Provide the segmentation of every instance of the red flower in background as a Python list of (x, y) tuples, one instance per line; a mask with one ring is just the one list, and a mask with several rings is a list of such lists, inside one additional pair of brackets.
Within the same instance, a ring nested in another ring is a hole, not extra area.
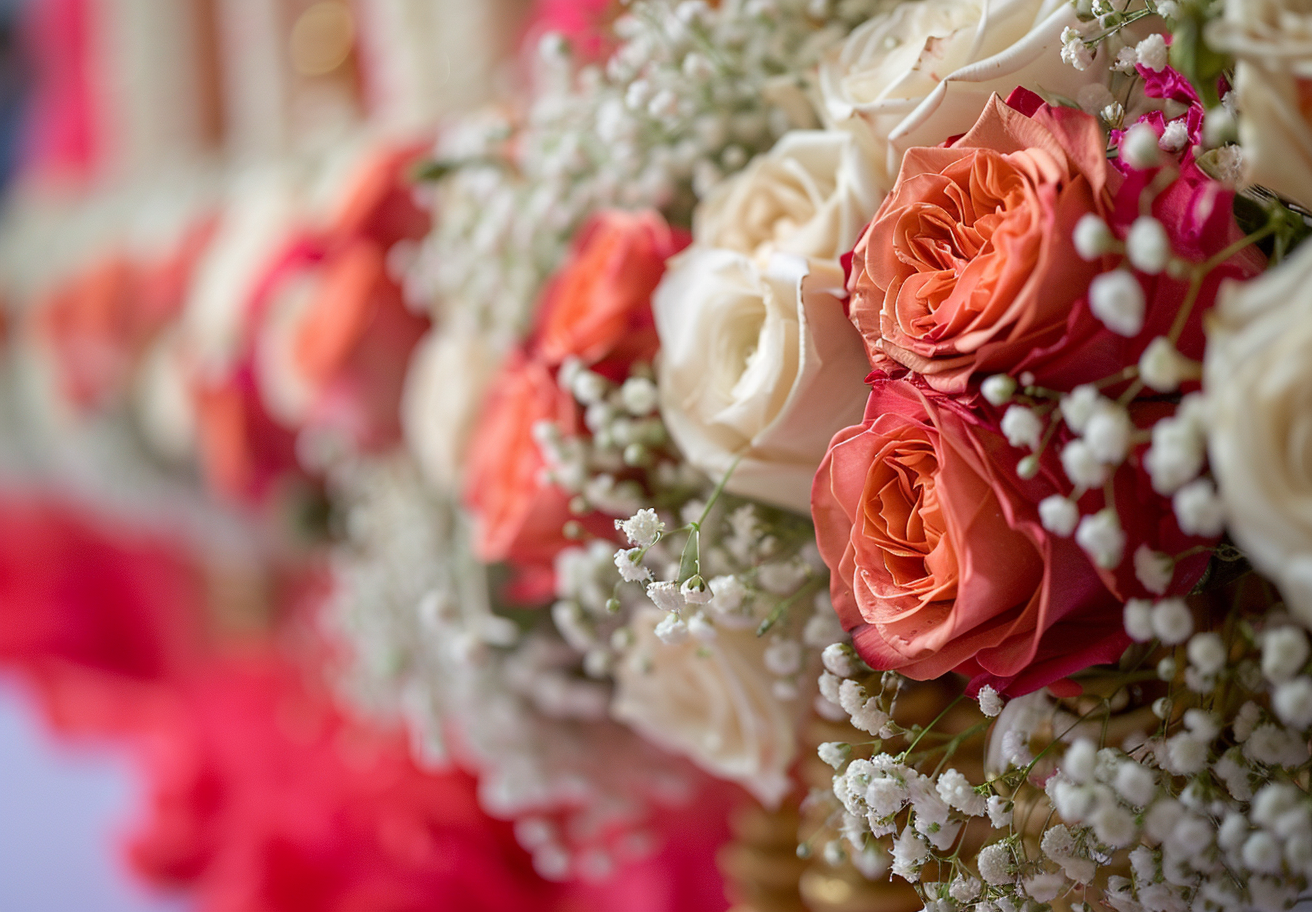
[(726, 905), (713, 856), (725, 837), (725, 792), (657, 822), (666, 837), (664, 849), (596, 884), (554, 884), (537, 875), (508, 822), (493, 821), (478, 806), (474, 779), (456, 770), (420, 770), (401, 732), (379, 730), (346, 715), (331, 702), (330, 694), (282, 651), (287, 631), (277, 626), (224, 641), (206, 633), (216, 610), (195, 557), (177, 536), (126, 535), (122, 529), (93, 522), (71, 508), (30, 499), (6, 499), (0, 514), (0, 663), (35, 685), (53, 719), (67, 735), (113, 739), (134, 750), (147, 779), (149, 798), (126, 847), (133, 866), (152, 882), (192, 892), (202, 912), (499, 912), (531, 908), (552, 912), (721, 912)]
[(124, 393), (145, 349), (157, 333), (181, 313), (193, 271), (214, 233), (215, 219), (205, 217), (191, 226), (169, 254), (151, 263), (121, 252), (111, 252), (54, 288), (35, 308), (35, 329), (40, 341), (51, 353), (62, 394), (78, 407), (89, 411)]

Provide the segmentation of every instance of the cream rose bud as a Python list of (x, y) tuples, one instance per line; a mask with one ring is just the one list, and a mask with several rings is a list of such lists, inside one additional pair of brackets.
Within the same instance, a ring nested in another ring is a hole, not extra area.
[(662, 415), (670, 433), (690, 463), (714, 479), (722, 479), (738, 459), (727, 485), (728, 491), (809, 515), (811, 482), (834, 433), (861, 420), (868, 391), (863, 381), (870, 369), (860, 337), (844, 313), (840, 297), (845, 278), (838, 264), (777, 254), (763, 272), (749, 257), (731, 251), (693, 247), (673, 259), (652, 301), (661, 348), (658, 376)]
[(639, 612), (629, 624), (634, 641), (616, 668), (616, 689), (611, 714), (663, 749), (684, 756), (716, 777), (738, 782), (764, 804), (773, 808), (793, 788), (787, 773), (796, 756), (796, 727), (807, 700), (781, 701), (771, 692), (775, 678), (766, 668), (764, 654), (769, 639), (757, 636), (754, 629), (737, 630), (719, 626), (713, 640), (688, 638), (673, 644), (660, 641), (655, 630), (667, 615), (653, 608)]
[(856, 134), (845, 129), (795, 131), (785, 134), (770, 151), (754, 159), (746, 168), (718, 184), (694, 211), (694, 240), (699, 245), (735, 251), (751, 256), (763, 265), (775, 251), (835, 261), (850, 249), (877, 209), (883, 191), (871, 183), (872, 164), (857, 145)]
[(1224, 285), (1210, 330), (1204, 363), (1204, 392), (1211, 407), (1207, 452), (1231, 533), (1255, 566), (1279, 586), (1293, 615), (1312, 627), (1312, 592), (1305, 569), (1312, 563), (1312, 408), (1312, 293), (1312, 246), (1305, 246), (1263, 276), (1247, 283)]
[(415, 347), (407, 373), (401, 404), (401, 418), (404, 440), (428, 482), (440, 491), (451, 492), (458, 490), (468, 443), (486, 391), (500, 361), (501, 353), (480, 334), (471, 329), (431, 330)]
[(1109, 79), (1108, 67), (1095, 65), (1082, 72), (1061, 61), (1062, 30), (1079, 25), (1073, 5), (1063, 0), (926, 0), (913, 3), (901, 3), (861, 25), (821, 63), (820, 82), (825, 117), (831, 124), (844, 124), (859, 118), (867, 128), (870, 153), (879, 163), (874, 177), (883, 192), (892, 187), (904, 150), (914, 146), (933, 146), (970, 129), (994, 92), (1005, 97), (1019, 85), (1048, 95), (1075, 98), (1083, 87)]
[(1247, 180), (1266, 186), (1306, 207), (1312, 207), (1312, 111), (1305, 105), (1312, 83), (1312, 8), (1282, 0), (1231, 0), (1224, 5), (1224, 17), (1210, 25), (1206, 36), (1212, 45), (1236, 57), (1234, 90), (1239, 114), (1239, 131)]

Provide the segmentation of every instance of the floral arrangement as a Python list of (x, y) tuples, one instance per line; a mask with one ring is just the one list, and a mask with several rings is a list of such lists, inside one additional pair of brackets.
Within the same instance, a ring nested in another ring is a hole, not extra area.
[[(518, 94), (448, 118), (432, 143), (366, 142), (314, 174), (241, 181), (193, 206), (162, 264), (125, 254), (86, 268), (32, 306), (20, 337), (37, 399), (73, 428), (104, 420), (137, 428), (146, 452), (203, 470), (211, 495), (236, 507), (284, 559), (324, 566), (330, 585), (309, 635), (313, 667), (350, 711), (408, 730), (399, 783), (440, 774), (509, 826), (539, 879), (593, 885), (561, 901), (592, 902), (672, 833), (713, 843), (728, 802), (749, 802), (782, 836), (781, 888), (729, 851), (720, 860), (728, 891), (743, 908), (965, 910), (1279, 910), (1312, 889), (1312, 556), (1307, 445), (1312, 134), (1305, 98), (1312, 17), (1264, 0), (681, 0), (619, 4), (544, 4)], [(765, 838), (737, 819), (732, 845), (764, 852)]]

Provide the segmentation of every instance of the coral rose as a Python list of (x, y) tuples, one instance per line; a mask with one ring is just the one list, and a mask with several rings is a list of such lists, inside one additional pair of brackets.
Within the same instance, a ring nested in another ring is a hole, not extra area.
[[(931, 679), (953, 670), (1012, 693), (1028, 692), (1094, 663), (1115, 660), (1126, 644), (1120, 608), (1127, 596), (1140, 594), (1133, 580), (1098, 571), (1074, 541), (1045, 531), (1035, 504), (1061, 487), (1060, 468), (1046, 463), (1037, 478), (1023, 481), (1014, 473), (1015, 455), (988, 414), (961, 400), (949, 399), (902, 380), (877, 379), (862, 423), (837, 434), (813, 484), (813, 514), (820, 553), (831, 570), (831, 597), (861, 656), (876, 669), (893, 669), (915, 679)], [(1150, 504), (1135, 513), (1132, 503), (1140, 486), (1117, 478), (1127, 497), (1119, 510), (1131, 542), (1158, 538), (1164, 514)], [(1178, 587), (1190, 584), (1183, 570), (1174, 581)]]
[(545, 293), (536, 335), (536, 351), (547, 364), (554, 366), (573, 356), (589, 364), (614, 357), (626, 365), (634, 360), (651, 360), (658, 346), (650, 305), (651, 296), (664, 274), (666, 260), (688, 244), (687, 234), (674, 232), (657, 212), (604, 211), (595, 216), (576, 236), (570, 256), (555, 275)]
[(1094, 119), (1077, 111), (1041, 106), (1029, 117), (994, 96), (972, 130), (948, 148), (917, 148), (907, 151), (897, 183), (857, 245), (850, 282), (852, 320), (865, 338), (868, 354), (876, 367), (893, 362), (923, 375), (934, 389), (961, 392), (974, 372), (1013, 369), (1034, 349), (1053, 344), (1062, 336), (1069, 315), (1100, 267), (1077, 257), (1072, 240), (1075, 223), (1086, 213), (1105, 214), (1120, 177), (1105, 159), (1105, 139)]
[(562, 390), (544, 366), (516, 352), (494, 381), (482, 418), (470, 443), (466, 501), (476, 515), (476, 549), (479, 559), (489, 563), (509, 559), (550, 560), (564, 543), (561, 528), (569, 518), (566, 494), (542, 478), (546, 464), (532, 431), (539, 422), (551, 422), (571, 430), (577, 423), (576, 407), (571, 397)]

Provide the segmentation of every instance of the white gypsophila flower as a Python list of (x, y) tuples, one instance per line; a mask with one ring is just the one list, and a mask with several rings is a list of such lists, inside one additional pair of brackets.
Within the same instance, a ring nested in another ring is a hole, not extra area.
[(1152, 628), (1152, 603), (1145, 598), (1132, 598), (1126, 604), (1126, 611), (1124, 611), (1124, 623), (1126, 623), (1126, 631), (1136, 643), (1146, 643), (1157, 636)]
[(1272, 708), (1279, 719), (1287, 725), (1300, 729), (1306, 729), (1312, 725), (1312, 679), (1305, 677), (1298, 677), (1280, 684), (1276, 687), (1272, 697)]
[(1157, 134), (1148, 123), (1138, 122), (1127, 129), (1122, 139), (1120, 150), (1121, 158), (1134, 168), (1145, 169), (1154, 167), (1159, 163), (1161, 158)]
[(991, 825), (996, 829), (1001, 829), (1010, 826), (1013, 806), (1010, 800), (998, 795), (993, 795), (986, 800), (986, 809)]
[(1187, 653), (1190, 663), (1205, 675), (1213, 675), (1220, 671), (1225, 665), (1227, 657), (1227, 647), (1219, 634), (1214, 632), (1196, 633), (1188, 642)]
[(1182, 118), (1167, 123), (1159, 140), (1159, 148), (1168, 153), (1177, 154), (1185, 149), (1189, 142), (1189, 131), (1187, 122)]
[(1220, 727), (1215, 716), (1204, 710), (1196, 707), (1186, 710), (1183, 719), (1186, 729), (1196, 737), (1209, 742), (1215, 739), (1219, 733)]
[(1170, 339), (1160, 335), (1152, 340), (1141, 355), (1138, 366), (1140, 379), (1150, 388), (1157, 392), (1168, 393), (1178, 389), (1185, 375), (1187, 363)]
[(1061, 60), (1080, 72), (1090, 70), (1093, 62), (1093, 55), (1092, 51), (1078, 30), (1067, 26), (1061, 36), (1062, 43)]
[(1098, 839), (1105, 844), (1121, 849), (1131, 844), (1137, 836), (1137, 828), (1133, 817), (1128, 811), (1111, 801), (1099, 803), (1093, 813), (1090, 821)]
[(1081, 434), (1097, 408), (1104, 399), (1096, 387), (1087, 383), (1076, 387), (1068, 393), (1062, 396), (1059, 405), (1064, 421), (1073, 432)]
[(1062, 772), (1074, 783), (1086, 783), (1093, 779), (1097, 748), (1089, 739), (1079, 738), (1069, 746), (1061, 761)]
[(893, 844), (893, 863), (892, 867), (893, 873), (912, 883), (918, 882), (920, 868), (930, 855), (930, 848), (924, 839), (909, 825)]
[(956, 770), (950, 768), (939, 775), (936, 786), (939, 796), (951, 807), (969, 816), (983, 816), (986, 811), (986, 800), (984, 796), (977, 793), (966, 778)]
[(990, 885), (999, 886), (1013, 881), (1013, 858), (1012, 851), (1006, 843), (993, 843), (981, 849), (977, 858), (977, 869), (982, 879)]
[(1011, 446), (1037, 449), (1044, 429), (1043, 422), (1033, 409), (1019, 405), (1011, 405), (1003, 415), (1000, 427)]
[(817, 751), (821, 760), (836, 770), (842, 767), (851, 753), (852, 746), (845, 742), (824, 742), (818, 745)]
[(712, 600), (713, 594), (704, 580), (697, 574), (680, 584), (679, 593), (685, 603), (692, 605), (705, 605)]
[(1182, 598), (1169, 598), (1160, 600), (1152, 609), (1151, 623), (1153, 631), (1157, 638), (1167, 645), (1174, 645), (1184, 642), (1193, 631), (1193, 619), (1188, 607)]
[(1126, 337), (1136, 337), (1143, 328), (1146, 305), (1145, 295), (1138, 279), (1131, 273), (1123, 269), (1115, 269), (1096, 276), (1090, 284), (1088, 296), (1089, 306), (1095, 317), (1113, 332)]
[(1133, 425), (1125, 408), (1110, 402), (1098, 406), (1090, 417), (1085, 427), (1084, 438), (1094, 456), (1101, 462), (1108, 465), (1116, 465), (1124, 461), (1129, 449)]
[(1038, 903), (1047, 903), (1055, 899), (1067, 885), (1065, 878), (1062, 874), (1055, 872), (1043, 872), (1026, 878), (1024, 882), (1025, 893)]
[(1061, 495), (1051, 495), (1041, 500), (1038, 506), (1040, 521), (1045, 530), (1061, 537), (1068, 537), (1074, 532), (1079, 520), (1078, 506), (1068, 498)]
[(1101, 486), (1108, 476), (1108, 467), (1097, 456), (1085, 440), (1077, 438), (1067, 442), (1064, 446), (1060, 455), (1060, 459), (1064, 472), (1074, 485), (1084, 488), (1093, 488)]
[(1114, 250), (1115, 239), (1105, 221), (1091, 212), (1081, 217), (1075, 227), (1073, 240), (1077, 254), (1086, 261), (1094, 261)]
[(1017, 388), (1016, 380), (1008, 375), (1004, 374), (994, 374), (984, 379), (981, 384), (981, 393), (989, 403), (996, 407), (1000, 407), (1010, 401)]
[(1113, 569), (1120, 564), (1124, 554), (1125, 536), (1115, 510), (1107, 508), (1082, 518), (1075, 532), (1075, 541), (1090, 557), (1097, 566), (1106, 569)]
[(988, 717), (997, 717), (1004, 707), (1003, 699), (993, 687), (986, 684), (981, 687), (977, 695), (977, 699), (982, 713)]
[(1167, 590), (1174, 574), (1174, 559), (1169, 555), (1155, 551), (1145, 544), (1141, 544), (1136, 550), (1133, 559), (1136, 578), (1151, 593), (1161, 595)]
[(1300, 673), (1308, 660), (1309, 648), (1306, 634), (1301, 629), (1291, 626), (1280, 626), (1263, 631), (1261, 639), (1261, 665), (1262, 673), (1273, 682), (1281, 683)]
[(964, 904), (973, 902), (980, 895), (982, 886), (980, 881), (968, 875), (958, 875), (951, 883), (949, 887), (949, 894), (956, 902)]
[(655, 384), (651, 379), (641, 376), (634, 376), (626, 379), (620, 388), (620, 398), (625, 409), (635, 417), (645, 417), (656, 410), (658, 403), (658, 391)]
[(1144, 457), (1144, 466), (1148, 469), (1154, 490), (1159, 494), (1170, 495), (1197, 476), (1202, 468), (1205, 452), (1205, 441), (1202, 433), (1188, 422), (1178, 417), (1161, 419), (1154, 424), (1151, 433), (1151, 445)]
[(832, 643), (823, 649), (821, 655), (822, 662), (826, 670), (837, 676), (844, 678), (850, 677), (857, 673), (865, 664), (857, 657), (854, 649), (846, 643)]
[(622, 579), (627, 582), (634, 582), (647, 581), (651, 575), (649, 570), (641, 564), (639, 559), (641, 555), (641, 549), (637, 548), (619, 550), (615, 553), (614, 560), (615, 565), (619, 572)]
[(1141, 216), (1132, 223), (1126, 238), (1126, 254), (1132, 265), (1141, 272), (1152, 275), (1159, 274), (1164, 270), (1172, 255), (1172, 249), (1165, 229), (1161, 222), (1150, 216)]
[(685, 600), (676, 582), (670, 581), (654, 581), (647, 585), (646, 590), (648, 597), (656, 607), (666, 612), (675, 613), (681, 611), (685, 604)]
[(1243, 745), (1243, 753), (1246, 758), (1270, 765), (1296, 766), (1306, 761), (1308, 757), (1308, 743), (1296, 734), (1271, 723), (1264, 723), (1255, 727)]
[(1240, 743), (1247, 741), (1261, 720), (1262, 710), (1255, 702), (1249, 701), (1242, 705), (1235, 715), (1232, 726), (1236, 741)]
[(1217, 494), (1215, 486), (1210, 479), (1200, 478), (1186, 484), (1176, 491), (1172, 498), (1173, 509), (1181, 528), (1186, 534), (1211, 537), (1220, 535), (1225, 525), (1225, 507)]
[(1137, 807), (1144, 807), (1150, 804), (1156, 794), (1156, 782), (1151, 772), (1140, 764), (1127, 758), (1117, 765), (1115, 777), (1112, 784), (1115, 791), (1131, 805)]
[(796, 641), (780, 637), (773, 640), (766, 649), (764, 655), (765, 667), (773, 674), (783, 677), (795, 674), (801, 669), (803, 660), (803, 652), (801, 644)]
[(687, 623), (681, 618), (674, 614), (667, 614), (654, 628), (654, 634), (661, 642), (671, 646), (680, 644), (688, 640), (690, 633)]
[(638, 511), (625, 521), (615, 520), (616, 528), (624, 533), (630, 544), (639, 548), (651, 547), (665, 530), (665, 525), (654, 509), (645, 508)]

